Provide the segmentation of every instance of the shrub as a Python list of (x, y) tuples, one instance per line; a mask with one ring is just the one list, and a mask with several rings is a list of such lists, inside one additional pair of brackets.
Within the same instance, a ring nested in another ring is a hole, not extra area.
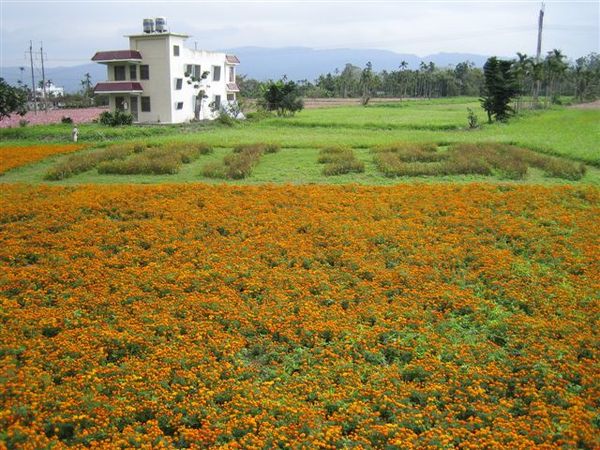
[(576, 163), (552, 157), (548, 157), (540, 166), (548, 176), (572, 180), (579, 180), (586, 174), (586, 166), (582, 163)]
[(365, 171), (364, 163), (355, 159), (349, 160), (343, 160), (336, 162), (326, 164), (322, 171), (322, 174), (328, 176), (339, 175), (349, 173), (361, 173)]
[(231, 127), (235, 125), (236, 119), (233, 117), (223, 109), (221, 109), (216, 119), (216, 122), (226, 126)]
[(408, 176), (473, 175), (490, 175), (495, 173), (501, 177), (512, 179), (522, 179), (526, 176), (529, 165), (543, 169), (546, 175), (575, 180), (579, 179), (586, 173), (584, 165), (541, 154), (511, 145), (495, 143), (485, 143), (471, 144), (459, 143), (451, 146), (446, 154), (438, 152), (428, 144), (403, 144), (377, 148), (371, 151), (375, 153), (374, 161), (379, 171), (389, 177)]
[(45, 179), (54, 181), (68, 178), (72, 176), (92, 169), (102, 162), (118, 159), (124, 159), (133, 152), (133, 148), (130, 146), (116, 145), (103, 150), (89, 153), (75, 154), (57, 164), (48, 170), (45, 176)]
[(339, 175), (353, 172), (356, 173), (364, 172), (364, 163), (356, 159), (356, 158), (352, 149), (344, 147), (329, 147), (321, 150), (318, 162), (325, 165), (322, 171), (323, 175), (328, 176)]
[(141, 153), (142, 152), (146, 149), (146, 146), (142, 144), (134, 144), (133, 148), (133, 152), (137, 154)]
[(22, 128), (27, 126), (30, 122), (28, 120), (24, 119), (20, 119), (19, 122), (19, 126), (22, 127)]
[(201, 172), (202, 176), (210, 178), (220, 178), (222, 179), (227, 177), (226, 171), (226, 167), (222, 162), (218, 162), (210, 162), (204, 165)]
[(105, 111), (99, 115), (99, 119), (100, 123), (107, 126), (112, 126), (131, 125), (133, 122), (133, 116), (129, 113), (123, 111), (117, 110), (113, 112)]
[(198, 143), (200, 144), (196, 144), (196, 148), (199, 154), (204, 155), (213, 153), (213, 147), (207, 144), (203, 143)]
[(72, 124), (73, 122), (73, 121), (70, 117), (66, 116), (63, 116), (61, 119), (61, 123), (64, 124)]
[(184, 150), (177, 151), (169, 148), (157, 148), (153, 149), (149, 149), (142, 153), (135, 154), (131, 157), (125, 160), (112, 160), (103, 162), (98, 165), (98, 173), (105, 174), (152, 174), (156, 175), (163, 174), (174, 174), (178, 172), (182, 162), (191, 158), (193, 154), (192, 150), (188, 152)]
[(279, 144), (271, 143), (256, 143), (252, 144), (239, 144), (234, 147), (233, 150), (234, 153), (248, 152), (253, 153), (274, 153), (278, 152), (281, 148)]
[(271, 143), (267, 143), (269, 144), (263, 144), (265, 145), (264, 152), (268, 154), (271, 153), (276, 153), (280, 151), (281, 147), (279, 144)]
[(249, 176), (253, 169), (258, 163), (261, 156), (265, 153), (273, 153), (279, 149), (279, 145), (273, 144), (255, 143), (257, 144), (242, 144), (235, 146), (232, 152), (224, 157), (222, 163), (210, 163), (204, 166), (202, 172), (203, 176), (214, 178), (243, 179)]
[(264, 109), (258, 109), (257, 111), (249, 112), (246, 115), (246, 120), (251, 121), (258, 121), (273, 117), (273, 115), (271, 112)]
[(471, 108), (467, 108), (468, 115), (467, 117), (469, 129), (475, 129), (479, 127), (478, 121), (478, 117)]

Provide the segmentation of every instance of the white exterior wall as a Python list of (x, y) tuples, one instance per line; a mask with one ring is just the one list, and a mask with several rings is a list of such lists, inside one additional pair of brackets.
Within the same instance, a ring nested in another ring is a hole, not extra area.
[[(190, 49), (184, 46), (186, 36), (172, 33), (155, 34), (130, 36), (130, 49), (139, 51), (142, 56), (141, 65), (149, 65), (149, 80), (142, 80), (138, 71), (138, 80), (143, 88), (143, 96), (150, 96), (151, 112), (141, 112), (141, 97), (138, 103), (138, 122), (182, 123), (193, 120), (195, 113), (194, 97), (200, 89), (204, 89), (208, 97), (202, 103), (200, 119), (214, 119), (219, 115), (210, 111), (209, 104), (213, 102), (216, 95), (221, 95), (221, 104), (225, 105), (227, 101), (227, 87), (229, 71), (225, 53), (221, 53)], [(194, 83), (188, 85), (185, 75), (187, 65), (201, 65), (201, 72), (210, 71), (208, 77), (200, 83), (200, 88), (194, 88)], [(213, 66), (221, 67), (220, 81), (213, 81)], [(182, 90), (176, 90), (176, 82), (178, 78), (182, 78)], [(174, 56), (173, 46), (179, 45), (179, 56)], [(110, 95), (110, 108), (114, 109), (114, 95)], [(181, 110), (176, 110), (178, 102), (184, 102)], [(109, 65), (109, 81), (114, 78)], [(126, 77), (129, 81), (129, 73), (127, 68)]]
[[(143, 90), (138, 103), (138, 122), (150, 122), (173, 123), (172, 106), (172, 96), (170, 86), (170, 66), (169, 62), (170, 38), (170, 34), (148, 34), (150, 35), (130, 36), (130, 49), (139, 51), (143, 57), (140, 65), (149, 65), (149, 80), (141, 80), (138, 66), (138, 80), (142, 86)], [(142, 112), (141, 109), (141, 96), (150, 96), (150, 112)], [(129, 79), (129, 73), (127, 73), (127, 79)]]
[[(183, 85), (182, 90), (174, 90), (173, 107), (178, 102), (184, 102), (183, 110), (174, 110), (174, 118), (176, 122), (182, 122), (194, 119), (194, 104), (193, 99), (201, 88), (205, 91), (208, 98), (203, 100), (200, 119), (213, 119), (218, 116), (218, 112), (214, 114), (210, 109), (209, 104), (213, 103), (216, 95), (221, 95), (221, 104), (224, 106), (227, 98), (226, 54), (201, 50), (195, 50), (183, 47), (183, 40), (181, 40), (180, 47), (180, 57), (171, 57), (172, 88), (175, 88), (176, 78), (183, 78)], [(188, 84), (185, 75), (187, 65), (200, 65), (201, 69), (201, 73), (208, 71), (209, 75), (199, 83), (200, 89), (193, 87), (196, 83)], [(221, 75), (219, 81), (213, 81), (213, 66), (221, 67)], [(175, 43), (172, 45), (179, 45)]]

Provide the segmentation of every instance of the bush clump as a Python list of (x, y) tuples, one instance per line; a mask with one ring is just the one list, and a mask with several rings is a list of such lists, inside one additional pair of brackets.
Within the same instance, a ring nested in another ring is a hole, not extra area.
[(325, 164), (322, 170), (322, 174), (326, 176), (331, 176), (352, 173), (361, 173), (365, 171), (364, 163), (356, 158), (353, 150), (346, 147), (330, 147), (320, 150), (318, 161), (321, 164)]
[(178, 144), (173, 145), (147, 149), (141, 152), (134, 152), (134, 155), (127, 159), (123, 160), (115, 160), (102, 162), (98, 166), (98, 173), (105, 174), (151, 174), (155, 175), (166, 174), (173, 174), (178, 173), (181, 164), (187, 164), (197, 159), (203, 152), (213, 149), (203, 144), (193, 145), (191, 146)]
[(446, 155), (437, 151), (437, 145), (432, 143), (413, 144), (411, 143), (395, 143), (390, 145), (377, 147), (371, 151), (374, 153), (394, 153), (400, 161), (407, 162), (434, 162), (443, 160), (446, 156)]
[(152, 174), (156, 175), (163, 174), (174, 174), (178, 172), (182, 162), (181, 155), (169, 150), (161, 149), (152, 149), (147, 151), (133, 156), (125, 160), (120, 160), (106, 161), (99, 164), (97, 169), (99, 174), (119, 174), (123, 175), (136, 174)]
[(234, 147), (232, 152), (224, 157), (222, 162), (212, 162), (205, 165), (202, 170), (201, 175), (212, 178), (241, 179), (247, 178), (258, 163), (262, 155), (266, 153), (274, 153), (280, 150), (280, 146), (276, 144), (255, 143), (257, 144), (241, 144)]
[(102, 162), (116, 160), (123, 160), (134, 151), (133, 146), (117, 145), (106, 148), (102, 151), (98, 151), (87, 153), (75, 154), (58, 163), (47, 171), (44, 179), (54, 181), (61, 180), (92, 169)]
[(107, 126), (114, 126), (131, 125), (133, 122), (133, 116), (129, 113), (118, 110), (113, 111), (115, 112), (105, 111), (99, 115), (99, 119), (100, 123)]
[(576, 180), (580, 179), (585, 173), (585, 166), (558, 158), (540, 154), (530, 150), (506, 144), (492, 143), (482, 143), (472, 144), (458, 143), (450, 146), (447, 152), (439, 152), (434, 144), (396, 144), (392, 146), (376, 148), (371, 151), (375, 154), (374, 161), (379, 171), (388, 177), (405, 176), (481, 175), (491, 175), (495, 174), (503, 178), (519, 180), (525, 177), (530, 166), (542, 169), (547, 176)]
[(265, 154), (272, 153), (276, 153), (280, 150), (281, 146), (279, 144), (271, 143), (255, 143), (253, 144), (242, 144), (236, 145), (233, 149), (233, 153), (250, 152), (254, 152), (267, 153)]

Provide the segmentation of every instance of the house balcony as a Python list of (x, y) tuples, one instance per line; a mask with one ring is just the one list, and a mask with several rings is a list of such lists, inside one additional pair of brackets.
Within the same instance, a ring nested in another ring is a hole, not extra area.
[(235, 83), (227, 83), (226, 86), (227, 91), (230, 92), (239, 92), (240, 90), (237, 84)]
[(233, 55), (226, 55), (226, 63), (229, 65), (239, 65), (240, 63), (240, 61), (237, 56)]
[(97, 83), (94, 89), (94, 94), (140, 94), (144, 92), (142, 86), (139, 82), (123, 81), (109, 81)]
[(142, 56), (140, 52), (135, 50), (116, 50), (114, 51), (102, 51), (98, 52), (92, 57), (92, 61), (103, 64), (117, 63), (121, 63), (140, 64), (142, 60)]

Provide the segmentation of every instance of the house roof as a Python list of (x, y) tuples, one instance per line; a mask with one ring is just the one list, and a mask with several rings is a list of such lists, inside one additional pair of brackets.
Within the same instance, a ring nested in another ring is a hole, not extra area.
[(237, 56), (233, 55), (226, 55), (226, 59), (227, 63), (234, 64), (239, 64), (240, 62)]
[(239, 88), (237, 84), (235, 83), (227, 83), (227, 90), (233, 92), (239, 92)]
[(96, 84), (94, 88), (94, 93), (130, 93), (143, 92), (142, 85), (138, 82), (101, 82)]
[(131, 59), (141, 60), (142, 56), (140, 52), (135, 50), (116, 50), (112, 51), (102, 51), (98, 52), (92, 57), (92, 61), (100, 62), (101, 61), (112, 61), (133, 60)]

